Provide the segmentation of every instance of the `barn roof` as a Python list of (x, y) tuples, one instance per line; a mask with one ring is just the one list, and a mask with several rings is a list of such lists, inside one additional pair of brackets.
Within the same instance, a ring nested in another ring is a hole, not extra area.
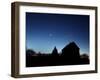
[(75, 42), (71, 42), (63, 48), (63, 50), (67, 48), (78, 48), (79, 50), (79, 48)]

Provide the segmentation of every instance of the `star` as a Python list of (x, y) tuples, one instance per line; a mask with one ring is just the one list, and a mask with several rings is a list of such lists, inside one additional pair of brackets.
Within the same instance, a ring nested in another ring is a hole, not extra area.
[(50, 37), (52, 37), (54, 35), (50, 33), (49, 36)]

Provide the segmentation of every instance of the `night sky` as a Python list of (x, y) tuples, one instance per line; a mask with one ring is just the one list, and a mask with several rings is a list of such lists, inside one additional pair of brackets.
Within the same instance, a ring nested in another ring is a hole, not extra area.
[(68, 44), (73, 41), (78, 45), (80, 49), (80, 54), (85, 53), (89, 54), (89, 16), (87, 15), (82, 15), (60, 14), (40, 13), (36, 13), (26, 12), (26, 45), (27, 49), (32, 49), (37, 52), (46, 53), (51, 53), (55, 46), (57, 47), (59, 53), (67, 44)]

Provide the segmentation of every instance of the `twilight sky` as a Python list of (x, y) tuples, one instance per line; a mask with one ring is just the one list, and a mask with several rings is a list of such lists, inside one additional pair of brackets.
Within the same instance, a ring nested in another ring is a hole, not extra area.
[(56, 46), (58, 50), (59, 53), (63, 47), (64, 48), (67, 44), (68, 44), (73, 41), (80, 47), (80, 51), (81, 55), (83, 53), (87, 53), (88, 55), (89, 51), (89, 16), (87, 15), (76, 15), (60, 14), (53, 14), (47, 13), (49, 14), (41, 13), (36, 13), (26, 12), (26, 46), (28, 49), (32, 49), (37, 52), (39, 52), (39, 51), (43, 53), (51, 53), (54, 47)]

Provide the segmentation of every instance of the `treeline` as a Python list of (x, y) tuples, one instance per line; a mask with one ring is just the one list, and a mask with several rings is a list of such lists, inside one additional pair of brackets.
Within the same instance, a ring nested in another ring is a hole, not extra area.
[(79, 47), (73, 42), (72, 42), (63, 48), (61, 53), (58, 53), (58, 51), (56, 47), (55, 46), (51, 53), (44, 53), (38, 52), (37, 54), (34, 50), (28, 49), (26, 51), (26, 67), (35, 67), (39, 66), (37, 67), (42, 66), (50, 66), (65, 65), (74, 65), (85, 64), (89, 64), (89, 56), (86, 54), (80, 55), (79, 51)]

